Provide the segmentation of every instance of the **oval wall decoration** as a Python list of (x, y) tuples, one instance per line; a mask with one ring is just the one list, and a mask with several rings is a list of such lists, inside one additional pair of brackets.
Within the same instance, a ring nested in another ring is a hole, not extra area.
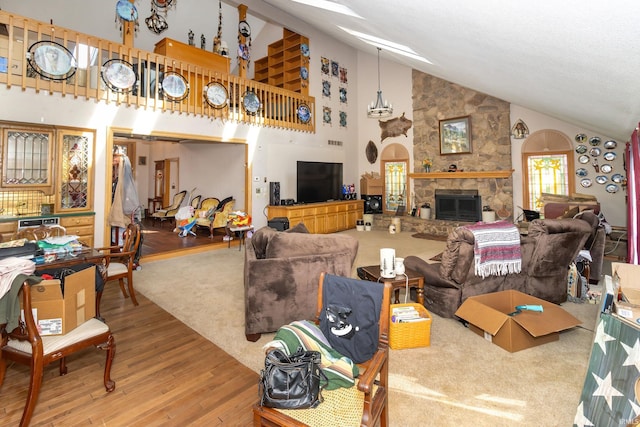
[(370, 140), (367, 145), (366, 148), (366, 157), (370, 164), (374, 164), (376, 162), (378, 155), (378, 151), (376, 146), (374, 142)]

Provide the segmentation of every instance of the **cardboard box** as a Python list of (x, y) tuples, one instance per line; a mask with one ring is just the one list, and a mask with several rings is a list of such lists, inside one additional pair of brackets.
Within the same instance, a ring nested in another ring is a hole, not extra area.
[(380, 195), (384, 194), (383, 191), (383, 178), (366, 178), (362, 177), (360, 181), (360, 194), (365, 195)]
[(59, 280), (44, 280), (40, 283), (32, 286), (32, 306), (36, 323), (40, 330), (40, 335), (58, 335), (67, 333), (91, 318), (95, 316), (95, 266), (64, 277), (64, 296), (63, 296)]
[[(637, 279), (640, 275), (640, 266), (632, 264), (612, 262), (612, 266), (613, 286), (615, 290), (615, 294), (613, 300), (613, 313), (619, 317), (632, 323), (635, 327), (640, 327), (640, 283)], [(622, 300), (618, 300), (618, 290), (621, 294)]]
[[(508, 290), (468, 298), (458, 309), (455, 314), (469, 323), (469, 328), (480, 336), (508, 351), (513, 352), (554, 341), (559, 340), (559, 332), (579, 325), (582, 322), (557, 305), (529, 295), (513, 290)], [(512, 316), (508, 314), (515, 311), (516, 305), (539, 305), (543, 306), (543, 312), (524, 311)]]

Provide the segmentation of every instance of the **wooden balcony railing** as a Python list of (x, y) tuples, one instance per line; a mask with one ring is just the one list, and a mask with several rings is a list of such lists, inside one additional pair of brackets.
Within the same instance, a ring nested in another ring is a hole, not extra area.
[[(313, 97), (239, 77), (228, 73), (195, 65), (169, 57), (131, 47), (57, 26), (8, 13), (0, 10), (0, 27), (5, 27), (9, 37), (0, 35), (0, 84), (5, 84), (9, 88), (33, 89), (37, 92), (46, 91), (76, 98), (101, 100), (107, 103), (123, 104), (155, 111), (167, 111), (197, 115), (241, 123), (311, 132), (315, 132), (315, 101)], [(30, 46), (39, 41), (54, 41), (72, 52), (77, 68), (76, 72), (65, 80), (52, 80), (41, 77), (29, 66)], [(127, 93), (118, 93), (109, 89), (101, 78), (102, 65), (113, 59), (125, 60), (132, 65), (138, 79), (133, 89)], [(161, 81), (165, 71), (176, 71), (189, 81), (189, 94), (183, 101), (175, 102), (164, 98), (157, 80)], [(208, 83), (218, 81), (227, 88), (229, 95), (227, 107), (215, 109), (205, 102), (203, 90)], [(243, 94), (247, 91), (253, 91), (261, 101), (261, 108), (254, 114), (246, 112), (242, 106)], [(309, 107), (311, 120), (304, 124), (298, 116), (298, 107), (305, 104)]]

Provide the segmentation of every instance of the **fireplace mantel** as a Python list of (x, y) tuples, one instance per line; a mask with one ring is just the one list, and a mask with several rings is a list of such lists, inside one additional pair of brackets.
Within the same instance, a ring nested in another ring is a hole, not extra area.
[(408, 176), (414, 179), (474, 179), (507, 178), (511, 177), (514, 170), (483, 171), (474, 171), (452, 172), (439, 172), (417, 173), (409, 173)]

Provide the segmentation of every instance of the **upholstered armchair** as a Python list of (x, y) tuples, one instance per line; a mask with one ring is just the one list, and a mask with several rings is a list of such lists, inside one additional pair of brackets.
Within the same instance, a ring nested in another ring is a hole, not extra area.
[(160, 220), (161, 224), (166, 220), (173, 220), (177, 212), (186, 196), (187, 192), (188, 191), (184, 190), (179, 192), (174, 195), (172, 204), (154, 212), (151, 216), (154, 220)]
[(305, 319), (312, 319), (315, 313), (318, 278), (322, 272), (349, 277), (352, 272), (352, 267), (358, 251), (358, 240), (352, 236), (341, 234), (313, 234), (308, 232), (302, 223), (286, 231), (281, 232), (269, 227), (263, 227), (255, 232), (245, 248), (244, 281), (245, 311), (245, 333), (247, 340), (252, 341), (259, 339), (262, 333), (274, 332), (282, 326), (296, 320)]
[[(218, 199), (213, 198), (209, 198), (202, 201), (201, 207), (196, 214), (196, 225), (206, 227), (210, 230), (210, 237), (213, 237), (214, 230), (218, 228), (222, 228), (226, 227), (230, 213), (233, 211), (235, 203), (235, 199), (229, 198), (225, 199), (217, 204)], [(204, 211), (205, 201), (209, 207), (206, 211)], [(199, 212), (206, 212), (203, 217)]]

